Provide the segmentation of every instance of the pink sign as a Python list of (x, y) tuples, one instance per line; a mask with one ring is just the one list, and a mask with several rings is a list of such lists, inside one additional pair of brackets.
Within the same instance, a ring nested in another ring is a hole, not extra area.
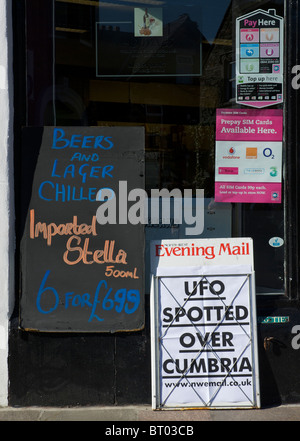
[(281, 203), (282, 159), (283, 119), (282, 110), (278, 109), (267, 110), (241, 109), (217, 109), (216, 124), (216, 149), (215, 180), (215, 202), (275, 203)]
[(215, 198), (217, 202), (232, 202), (263, 203), (277, 203), (281, 201), (281, 184), (272, 184), (250, 183), (246, 182), (244, 183), (216, 183), (215, 186), (216, 198)]
[(217, 109), (216, 130), (216, 140), (230, 140), (235, 141), (242, 140), (265, 141), (282, 141), (282, 132), (283, 128), (282, 123), (282, 110), (278, 109), (268, 110), (269, 111), (250, 109), (241, 110), (227, 109)]
[(219, 174), (225, 174), (236, 175), (238, 174), (238, 170), (240, 170), (236, 167), (220, 167), (219, 170)]

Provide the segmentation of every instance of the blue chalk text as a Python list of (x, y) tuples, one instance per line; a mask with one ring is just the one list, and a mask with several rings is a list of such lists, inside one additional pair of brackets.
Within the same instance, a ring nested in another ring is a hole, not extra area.
[(105, 150), (110, 150), (114, 145), (111, 139), (113, 137), (95, 136), (85, 136), (78, 134), (74, 134), (68, 139), (65, 134), (65, 131), (61, 128), (55, 128), (53, 134), (53, 140), (52, 147), (53, 149), (76, 148), (99, 148)]
[(60, 307), (64, 307), (65, 311), (80, 307), (89, 307), (91, 311), (88, 322), (91, 322), (94, 318), (98, 321), (103, 321), (102, 315), (103, 311), (113, 311), (117, 313), (125, 312), (127, 314), (132, 314), (138, 309), (140, 302), (140, 294), (139, 290), (121, 288), (113, 292), (113, 288), (109, 288), (105, 280), (101, 280), (97, 285), (94, 295), (89, 293), (77, 294), (73, 291), (64, 292), (62, 299), (55, 287), (46, 285), (51, 270), (47, 270), (43, 278), (37, 294), (36, 304), (38, 311), (42, 314), (50, 314), (55, 311)]

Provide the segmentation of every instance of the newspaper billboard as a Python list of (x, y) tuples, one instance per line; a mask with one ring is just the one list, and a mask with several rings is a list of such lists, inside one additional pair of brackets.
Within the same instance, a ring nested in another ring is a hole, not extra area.
[(249, 408), (260, 407), (257, 356), (253, 253), (252, 240), (247, 238), (235, 238), (233, 239), (198, 239), (179, 241), (161, 241), (152, 243), (152, 269), (151, 315), (152, 349), (152, 405), (153, 409), (188, 408), (236, 408), (240, 407)]

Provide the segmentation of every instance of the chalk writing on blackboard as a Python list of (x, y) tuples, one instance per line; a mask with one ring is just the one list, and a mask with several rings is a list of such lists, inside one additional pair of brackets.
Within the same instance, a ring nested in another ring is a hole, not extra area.
[[(44, 314), (48, 314), (56, 310), (59, 306), (65, 310), (80, 306), (81, 307), (86, 306), (92, 310), (88, 321), (91, 322), (94, 318), (99, 321), (103, 321), (105, 319), (99, 317), (98, 309), (103, 312), (112, 310), (113, 309), (118, 313), (125, 311), (126, 314), (131, 314), (136, 311), (140, 303), (140, 294), (139, 290), (127, 290), (124, 288), (120, 288), (114, 293), (105, 280), (102, 280), (98, 283), (94, 293), (75, 294), (74, 292), (67, 292), (63, 294), (64, 300), (64, 306), (60, 306), (60, 302), (61, 296), (55, 288), (46, 284), (51, 270), (47, 270), (40, 286), (37, 297), (37, 307), (40, 313)], [(42, 296), (48, 294), (49, 291), (52, 295), (52, 305), (47, 309), (43, 309), (41, 305)], [(102, 295), (102, 290), (104, 293), (104, 299)]]
[[(120, 127), (47, 127), (40, 129), (28, 128), (24, 130), (23, 143), (22, 194), (25, 220), (21, 248), (22, 288), (20, 303), (20, 324), (23, 329), (32, 329), (44, 331), (109, 332), (141, 329), (144, 324), (144, 236), (143, 225), (98, 224), (96, 214), (99, 204), (98, 194), (106, 190), (118, 197), (118, 182), (126, 181), (129, 189), (144, 187), (144, 174), (141, 170), (141, 158), (144, 152), (144, 129)], [(30, 168), (26, 159), (31, 149), (37, 162)]]

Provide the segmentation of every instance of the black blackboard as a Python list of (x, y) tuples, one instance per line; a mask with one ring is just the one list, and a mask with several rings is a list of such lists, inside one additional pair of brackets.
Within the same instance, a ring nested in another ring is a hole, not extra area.
[[(139, 330), (144, 327), (144, 227), (143, 223), (133, 224), (123, 221), (119, 223), (120, 198), (126, 200), (124, 190), (144, 189), (144, 129), (139, 127), (46, 127), (42, 128), (27, 128), (23, 129), (21, 192), (22, 229), (21, 252), (20, 327), (25, 330), (69, 332), (110, 332)], [(101, 196), (100, 188), (115, 194), (116, 223), (112, 223), (111, 212), (107, 213), (108, 222), (101, 226), (97, 219), (97, 208), (110, 197)]]

